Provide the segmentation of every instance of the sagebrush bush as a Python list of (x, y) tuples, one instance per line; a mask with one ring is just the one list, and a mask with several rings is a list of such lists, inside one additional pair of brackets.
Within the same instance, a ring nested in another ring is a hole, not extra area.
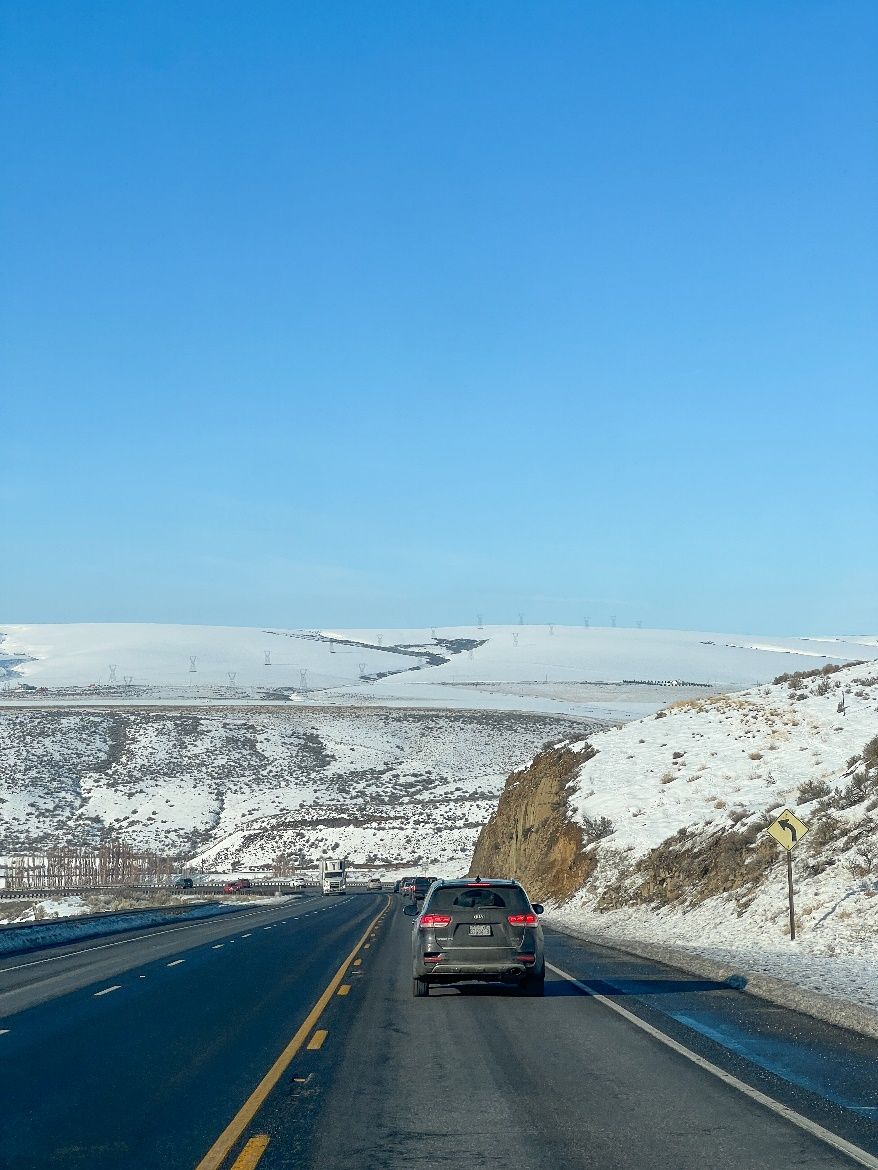
[(798, 798), (800, 803), (808, 803), (826, 796), (830, 793), (830, 787), (822, 780), (809, 779), (802, 784), (798, 791)]
[(590, 844), (612, 835), (615, 831), (615, 824), (608, 818), (603, 816), (595, 818), (585, 816), (582, 827), (584, 843)]

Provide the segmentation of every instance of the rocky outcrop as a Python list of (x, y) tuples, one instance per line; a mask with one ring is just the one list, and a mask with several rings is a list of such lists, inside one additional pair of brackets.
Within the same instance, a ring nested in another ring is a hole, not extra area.
[(528, 767), (509, 775), (495, 813), (483, 828), (476, 843), (470, 874), (514, 878), (523, 883), (532, 899), (563, 902), (586, 883), (595, 866), (592, 854), (584, 852), (583, 830), (568, 816), (568, 790), (582, 764), (596, 753), (586, 744), (584, 749), (575, 751), (566, 746), (549, 748), (537, 755)]

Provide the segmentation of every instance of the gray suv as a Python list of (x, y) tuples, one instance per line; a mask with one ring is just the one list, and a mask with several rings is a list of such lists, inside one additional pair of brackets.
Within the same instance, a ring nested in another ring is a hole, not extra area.
[(514, 880), (477, 878), (437, 881), (431, 888), (420, 910), (416, 905), (407, 906), (403, 912), (415, 918), (412, 935), (413, 991), (415, 997), (427, 996), (431, 985), (469, 981), (500, 982), (517, 985), (527, 995), (543, 996), (545, 975), (543, 933), (537, 917), (543, 910), (543, 906), (531, 904), (522, 886)]

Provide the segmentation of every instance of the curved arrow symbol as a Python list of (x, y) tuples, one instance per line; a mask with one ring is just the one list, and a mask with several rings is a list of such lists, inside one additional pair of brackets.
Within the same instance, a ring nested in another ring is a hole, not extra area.
[(796, 828), (789, 820), (783, 818), (778, 821), (778, 827), (785, 829), (790, 833), (793, 845), (797, 842), (798, 836)]

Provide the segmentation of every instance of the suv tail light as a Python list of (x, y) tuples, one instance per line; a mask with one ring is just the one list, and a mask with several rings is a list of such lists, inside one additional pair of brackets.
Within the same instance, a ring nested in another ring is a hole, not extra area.
[(451, 922), (451, 915), (433, 914), (428, 913), (421, 916), (419, 924), (419, 929), (429, 929), (448, 926)]
[(531, 913), (519, 914), (508, 915), (508, 924), (515, 926), (531, 926), (537, 924), (537, 916)]

